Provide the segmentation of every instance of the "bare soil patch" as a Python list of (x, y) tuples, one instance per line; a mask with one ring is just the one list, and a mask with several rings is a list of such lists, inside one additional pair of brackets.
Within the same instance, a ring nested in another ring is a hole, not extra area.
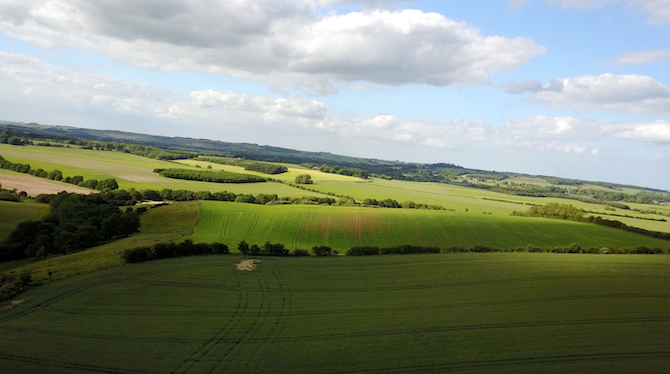
[(10, 304), (11, 305), (5, 306), (0, 308), (0, 311), (3, 311), (12, 309), (12, 308), (21, 304), (26, 300), (22, 299), (19, 299), (21, 300), (12, 300)]
[(242, 271), (251, 271), (255, 270), (256, 266), (262, 261), (255, 259), (251, 259), (249, 260), (243, 260), (240, 262), (236, 264), (236, 269)]
[(0, 174), (0, 183), (4, 189), (15, 189), (18, 191), (24, 191), (31, 196), (36, 196), (40, 194), (56, 194), (62, 191), (71, 192), (81, 194), (89, 194), (94, 191), (72, 185), (65, 185), (29, 175), (12, 175)]

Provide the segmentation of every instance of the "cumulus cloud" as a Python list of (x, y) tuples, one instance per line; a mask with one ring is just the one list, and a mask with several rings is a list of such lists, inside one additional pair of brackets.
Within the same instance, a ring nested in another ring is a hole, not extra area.
[[(0, 53), (0, 108), (23, 108), (23, 117), (60, 111), (78, 116), (89, 114), (96, 120), (95, 127), (108, 127), (119, 128), (118, 118), (129, 124), (126, 130), (136, 129), (137, 123), (155, 123), (162, 133), (168, 125), (183, 129), (175, 135), (188, 136), (205, 135), (210, 138), (224, 137), (229, 140), (232, 133), (238, 134), (238, 141), (249, 140), (274, 142), (280, 135), (289, 139), (282, 145), (300, 149), (308, 148), (308, 139), (327, 139), (344, 144), (385, 144), (386, 148), (403, 147), (423, 152), (426, 148), (486, 153), (493, 152), (531, 151), (565, 153), (587, 157), (600, 157), (610, 141), (640, 144), (652, 142), (670, 146), (670, 121), (642, 123), (616, 123), (568, 117), (537, 116), (528, 118), (507, 119), (500, 125), (458, 118), (446, 121), (430, 121), (419, 119), (402, 119), (389, 112), (383, 112), (371, 117), (350, 117), (331, 114), (329, 106), (317, 101), (294, 96), (276, 97), (210, 90), (194, 91), (186, 99), (177, 93), (127, 81), (101, 76), (86, 70), (70, 69), (53, 66), (35, 58), (14, 54)], [(188, 125), (188, 134), (182, 131)], [(90, 123), (78, 123), (88, 127)]]
[(542, 91), (543, 87), (540, 81), (532, 79), (527, 79), (519, 83), (512, 82), (506, 85), (506, 92), (512, 94), (518, 94), (528, 92), (535, 92)]
[(194, 105), (208, 108), (217, 107), (232, 110), (251, 111), (260, 112), (273, 116), (276, 120), (277, 116), (287, 116), (308, 118), (315, 119), (323, 119), (329, 108), (322, 103), (312, 100), (308, 100), (297, 97), (292, 97), (275, 99), (267, 96), (254, 96), (236, 92), (219, 92), (211, 90), (204, 91), (191, 91), (190, 96)]
[(622, 66), (629, 65), (639, 65), (641, 64), (659, 62), (668, 59), (670, 56), (670, 50), (649, 50), (651, 51), (635, 52), (625, 52), (615, 58), (611, 60), (611, 63)]
[(655, 122), (647, 124), (640, 124), (634, 125), (634, 128), (617, 133), (614, 137), (619, 139), (641, 141), (655, 143), (665, 143), (670, 144), (670, 121), (660, 120)]
[[(597, 9), (609, 4), (613, 4), (622, 3), (633, 9), (644, 12), (649, 13), (648, 22), (654, 24), (661, 24), (670, 23), (670, 1), (666, 0), (544, 0), (550, 4), (556, 4), (563, 8), (570, 9), (584, 10), (589, 9)], [(509, 0), (510, 6), (515, 7), (525, 5), (530, 0)]]
[[(268, 0), (219, 2), (208, 0), (181, 1), (177, 0), (150, 1), (114, 0), (9, 0), (0, 3), (0, 33), (48, 48), (71, 47), (100, 52), (138, 66), (168, 70), (196, 70), (268, 81), (276, 85), (288, 83), (322, 92), (333, 92), (332, 85), (341, 82), (365, 81), (387, 85), (424, 84), (439, 86), (488, 84), (490, 76), (499, 71), (515, 69), (547, 50), (529, 39), (482, 35), (480, 30), (464, 22), (456, 22), (438, 14), (412, 10), (374, 10), (338, 15), (321, 15), (315, 2), (311, 0)], [(325, 3), (342, 5), (346, 1), (338, 0)]]
[(363, 4), (364, 9), (373, 9), (382, 8), (386, 9), (395, 7), (403, 3), (413, 3), (413, 0), (317, 0), (318, 4), (324, 7), (329, 7), (350, 6), (354, 5)]
[(588, 75), (574, 78), (554, 78), (543, 87), (539, 88), (539, 81), (531, 80), (507, 85), (507, 92), (517, 94), (525, 92), (531, 92), (531, 101), (554, 108), (567, 109), (602, 110), (629, 112), (635, 114), (650, 113), (670, 113), (670, 88), (648, 76), (603, 74), (599, 76)]

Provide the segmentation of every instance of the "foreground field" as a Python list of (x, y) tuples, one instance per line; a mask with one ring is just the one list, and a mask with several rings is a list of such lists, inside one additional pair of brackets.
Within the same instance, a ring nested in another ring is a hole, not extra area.
[(201, 203), (200, 219), (194, 234), (188, 237), (196, 242), (222, 242), (234, 249), (240, 241), (259, 244), (269, 241), (282, 243), (291, 248), (310, 248), (315, 245), (328, 245), (343, 252), (353, 246), (362, 245), (390, 246), (408, 244), (432, 246), (443, 248), (454, 246), (469, 248), (476, 245), (486, 245), (498, 248), (511, 248), (533, 244), (541, 246), (569, 245), (576, 242), (585, 248), (611, 246), (622, 248), (632, 248), (639, 245), (668, 249), (670, 242), (646, 237), (619, 230), (588, 224), (538, 218), (527, 218), (444, 211), (310, 206), (306, 205), (264, 206), (248, 204), (205, 201)]
[(527, 254), (460, 254), (376, 257), (372, 258), (263, 258), (254, 272), (234, 270), (240, 256), (227, 256), (175, 259), (122, 267), (68, 279), (24, 294), (24, 303), (0, 314), (0, 365), (3, 373), (269, 373), (437, 373), (448, 372), (483, 373), (632, 373), (665, 373), (670, 365), (670, 272), (670, 256), (622, 256)]

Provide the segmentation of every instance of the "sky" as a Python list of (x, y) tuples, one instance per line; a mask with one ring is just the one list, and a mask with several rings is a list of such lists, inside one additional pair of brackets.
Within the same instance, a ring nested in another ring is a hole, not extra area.
[(465, 1), (355, 0), (0, 0), (0, 120), (16, 121), (252, 143), (370, 158), (430, 163), (445, 162), (478, 169), (517, 172), (631, 184), (670, 190), (670, 0), (471, 0)]

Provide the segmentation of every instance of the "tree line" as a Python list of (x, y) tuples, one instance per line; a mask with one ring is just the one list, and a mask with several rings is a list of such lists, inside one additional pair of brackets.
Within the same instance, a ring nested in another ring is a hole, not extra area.
[(32, 257), (45, 257), (51, 254), (65, 254), (88, 248), (138, 232), (140, 225), (139, 212), (129, 209), (122, 211), (116, 206), (107, 203), (98, 195), (82, 195), (62, 192), (57, 195), (52, 195), (49, 200), (50, 214), (38, 221), (27, 221), (19, 223), (16, 227), (0, 245), (0, 261), (6, 261)]
[[(446, 210), (444, 207), (417, 203), (409, 201), (398, 204), (396, 200), (377, 205), (366, 205), (365, 202), (377, 201), (373, 199), (365, 199), (359, 203), (353, 198), (346, 196), (341, 196), (337, 198), (329, 197), (306, 196), (300, 197), (280, 197), (276, 194), (238, 194), (226, 191), (214, 192), (164, 189), (159, 191), (150, 189), (138, 190), (132, 189), (126, 190), (105, 191), (99, 194), (101, 198), (111, 204), (120, 206), (125, 205), (133, 205), (141, 201), (158, 201), (162, 200), (175, 201), (194, 201), (199, 200), (247, 203), (263, 205), (317, 205), (340, 206), (355, 206), (389, 208), (422, 209)], [(41, 201), (42, 197), (36, 196), (37, 201)]]
[[(463, 253), (526, 252), (531, 253), (561, 253), (584, 254), (663, 254), (667, 252), (658, 248), (651, 248), (644, 246), (638, 246), (631, 249), (620, 249), (615, 247), (589, 248), (582, 248), (576, 243), (563, 246), (546, 246), (542, 247), (531, 244), (525, 247), (499, 249), (484, 245), (476, 245), (468, 249), (461, 247), (449, 247), (442, 249), (437, 247), (410, 245), (404, 245), (388, 247), (368, 246), (355, 246), (346, 251), (345, 256), (351, 256), (401, 255), (418, 254)], [(123, 257), (127, 263), (135, 263), (168, 258), (184, 257), (200, 255), (230, 254), (229, 248), (225, 244), (217, 243), (207, 244), (203, 243), (195, 244), (190, 240), (186, 240), (180, 243), (163, 243), (147, 247), (139, 247), (125, 251)], [(251, 244), (243, 240), (236, 246), (241, 255), (250, 256), (301, 257), (310, 256), (310, 251), (300, 248), (289, 250), (284, 244), (267, 241), (263, 245)], [(318, 257), (326, 257), (339, 255), (338, 251), (324, 245), (311, 247), (311, 255)]]
[(345, 175), (350, 176), (357, 177), (362, 179), (366, 179), (369, 177), (369, 173), (365, 170), (360, 169), (351, 167), (349, 168), (343, 168), (339, 166), (330, 166), (326, 164), (320, 165), (319, 171), (326, 173)]
[(283, 173), (288, 171), (288, 168), (284, 166), (270, 163), (256, 162), (252, 162), (241, 160), (220, 158), (206, 157), (196, 157), (196, 160), (226, 165), (237, 166), (242, 167), (246, 170), (251, 171), (274, 175)]
[[(83, 149), (87, 149), (107, 151), (117, 151), (155, 159), (164, 160), (189, 159), (197, 156), (197, 154), (191, 152), (162, 149), (150, 146), (115, 142), (108, 142), (96, 140), (91, 140), (67, 138), (63, 138), (47, 139), (40, 135), (29, 133), (22, 133), (15, 135), (12, 131), (5, 129), (0, 135), (0, 143), (6, 144), (17, 145), (57, 146), (63, 147), (75, 145)], [(46, 141), (42, 143), (35, 143), (30, 138)], [(50, 143), (55, 141), (55, 144)]]
[(266, 179), (258, 176), (247, 174), (236, 173), (224, 171), (188, 170), (190, 169), (154, 169), (154, 172), (164, 177), (176, 179), (190, 180), (217, 183), (253, 183), (266, 182)]

